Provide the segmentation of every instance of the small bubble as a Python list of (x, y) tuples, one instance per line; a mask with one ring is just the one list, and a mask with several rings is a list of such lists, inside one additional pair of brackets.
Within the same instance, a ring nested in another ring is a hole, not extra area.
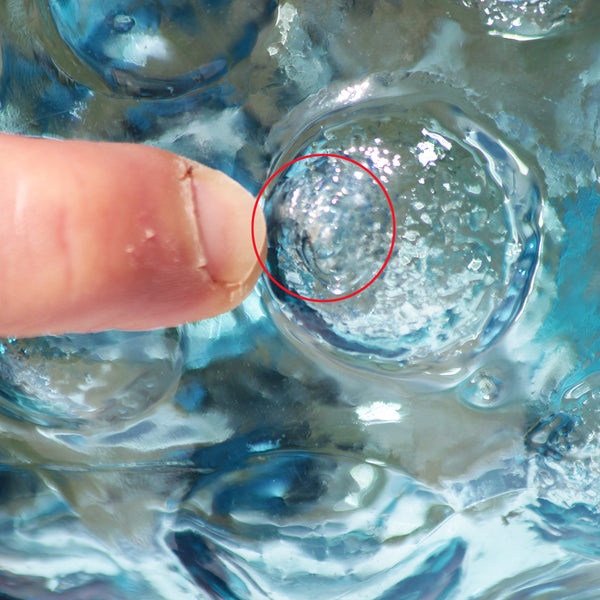
[(432, 227), (433, 223), (431, 216), (427, 213), (422, 213), (420, 217), (421, 221), (426, 224)]
[(120, 34), (129, 32), (135, 25), (135, 19), (127, 14), (118, 14), (113, 17), (112, 22), (112, 28), (115, 33), (120, 33)]
[(474, 374), (464, 383), (460, 387), (460, 398), (467, 404), (475, 408), (493, 408), (499, 406), (504, 402), (506, 393), (501, 379), (507, 375), (494, 368), (482, 368)]
[(483, 263), (480, 259), (474, 259), (469, 262), (467, 268), (473, 271), (478, 271), (481, 267)]

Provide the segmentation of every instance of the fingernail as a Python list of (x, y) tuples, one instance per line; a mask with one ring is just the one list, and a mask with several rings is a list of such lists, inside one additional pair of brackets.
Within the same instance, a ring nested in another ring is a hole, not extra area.
[(195, 163), (192, 169), (192, 182), (198, 230), (207, 262), (206, 268), (214, 281), (227, 284), (238, 284), (244, 282), (253, 276), (257, 278), (260, 272), (259, 263), (252, 242), (252, 226), (259, 252), (263, 251), (266, 244), (266, 226), (262, 211), (257, 209), (253, 224), (252, 217), (255, 201), (251, 194), (231, 178), (220, 172)]

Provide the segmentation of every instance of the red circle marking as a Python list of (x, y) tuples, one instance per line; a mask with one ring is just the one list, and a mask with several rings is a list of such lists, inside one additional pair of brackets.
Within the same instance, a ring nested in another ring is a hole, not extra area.
[[(341, 155), (324, 153), (322, 154), (312, 154), (299, 157), (285, 164), (269, 177), (257, 196), (252, 215), (251, 226), (252, 241), (254, 250), (260, 264), (263, 270), (270, 279), (274, 283), (281, 289), (294, 297), (311, 302), (336, 302), (350, 298), (360, 293), (370, 286), (380, 276), (387, 265), (392, 255), (396, 236), (396, 222), (394, 209), (389, 194), (378, 178), (366, 167), (360, 163), (352, 159)], [(383, 264), (377, 273), (369, 282), (359, 289), (349, 294), (337, 298), (327, 299), (315, 299), (306, 297), (298, 294), (288, 289), (275, 279), (268, 270), (263, 261), (257, 248), (254, 230), (254, 225), (257, 209), (261, 198), (267, 187), (276, 176), (296, 162), (315, 157), (330, 157), (345, 160), (359, 167), (366, 172), (372, 177), (382, 190), (388, 202), (392, 218), (392, 240), (388, 254)]]

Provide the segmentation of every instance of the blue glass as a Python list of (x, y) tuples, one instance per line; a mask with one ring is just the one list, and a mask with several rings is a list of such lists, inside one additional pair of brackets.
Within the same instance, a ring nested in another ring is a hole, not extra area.
[(178, 96), (205, 88), (222, 78), (234, 64), (248, 57), (254, 46), (259, 31), (269, 19), (274, 7), (270, 1), (247, 3), (231, 1), (225, 2), (202, 2), (182, 1), (152, 2), (128, 1), (102, 2), (53, 0), (39, 3), (42, 14), (48, 9), (59, 36), (79, 61), (99, 75), (110, 90), (128, 95), (150, 97)]
[[(265, 276), (241, 307), (216, 318), (163, 331), (0, 340), (0, 597), (12, 600), (211, 600), (596, 600), (600, 581), (600, 411), (600, 288), (598, 281), (600, 26), (596, 0), (405, 0), (248, 2), (240, 0), (129, 1), (9, 0), (0, 3), (0, 127), (3, 131), (144, 143), (172, 150), (226, 171), (255, 194), (283, 164), (307, 154), (334, 154), (355, 160), (373, 172), (389, 192), (396, 220), (394, 253), (378, 281), (352, 299), (325, 304), (293, 297)], [(298, 162), (275, 178), (263, 196), (269, 239), (268, 269), (280, 283), (306, 298), (334, 300), (365, 285), (380, 268), (394, 233), (389, 205), (374, 180), (348, 160), (324, 157)]]

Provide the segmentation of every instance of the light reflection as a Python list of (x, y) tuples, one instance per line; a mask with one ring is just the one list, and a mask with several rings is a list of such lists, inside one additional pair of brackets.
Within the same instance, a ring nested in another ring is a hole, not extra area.
[(362, 82), (362, 83), (352, 86), (347, 87), (340, 92), (337, 98), (337, 102), (342, 103), (350, 102), (354, 102), (359, 100), (365, 96), (366, 92), (370, 86), (370, 83), (367, 81)]
[(398, 403), (377, 401), (369, 405), (356, 407), (356, 413), (359, 419), (365, 423), (388, 422), (399, 422), (404, 418), (405, 414), (402, 409), (402, 406)]

